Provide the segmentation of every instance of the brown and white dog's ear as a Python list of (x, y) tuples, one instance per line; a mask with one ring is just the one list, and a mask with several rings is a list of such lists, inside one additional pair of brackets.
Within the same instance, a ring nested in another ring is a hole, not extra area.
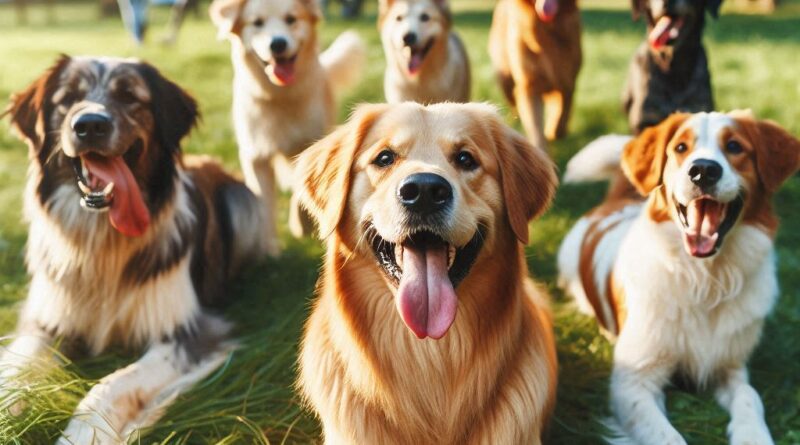
[(534, 146), (523, 136), (507, 126), (495, 114), (491, 120), (492, 133), (497, 149), (497, 156), (500, 169), (501, 183), (507, 216), (513, 232), (521, 243), (527, 244), (529, 240), (528, 225), (529, 221), (543, 213), (549, 206), (554, 196), (558, 181), (556, 166), (543, 149)]
[(8, 114), (11, 119), (12, 128), (29, 146), (32, 152), (38, 151), (45, 145), (47, 137), (46, 121), (54, 106), (52, 98), (58, 87), (61, 73), (71, 60), (68, 56), (62, 54), (57, 61), (23, 91), (12, 95), (8, 106), (3, 115)]
[(296, 161), (296, 174), (301, 204), (316, 218), (320, 238), (327, 238), (337, 227), (344, 213), (350, 186), (351, 168), (358, 150), (375, 121), (386, 109), (387, 105), (363, 105), (358, 107), (347, 122), (303, 152)]
[(239, 20), (241, 12), (244, 7), (246, 0), (214, 0), (209, 8), (209, 14), (212, 21), (218, 30), (217, 39), (223, 40), (233, 34), (237, 33), (240, 26)]
[(147, 63), (139, 63), (136, 70), (141, 75), (150, 91), (151, 101), (150, 108), (154, 118), (155, 126), (155, 134), (161, 147), (172, 152), (177, 152), (180, 147), (180, 142), (191, 130), (195, 125), (199, 117), (199, 113), (196, 101), (186, 92), (182, 88), (165, 77), (153, 66)]
[(800, 141), (774, 122), (768, 121), (748, 121), (744, 120), (741, 124), (746, 127), (754, 143), (756, 167), (759, 177), (767, 192), (772, 193), (776, 192), (784, 181), (800, 169)]
[(662, 178), (667, 156), (666, 149), (668, 144), (678, 129), (690, 115), (686, 113), (674, 113), (657, 125), (646, 129), (638, 136), (632, 140), (625, 146), (622, 157), (622, 170), (641, 195), (646, 196), (662, 183)]

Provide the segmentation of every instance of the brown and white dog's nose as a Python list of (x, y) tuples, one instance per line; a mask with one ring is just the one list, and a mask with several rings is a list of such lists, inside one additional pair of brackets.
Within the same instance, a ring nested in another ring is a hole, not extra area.
[(79, 141), (86, 144), (94, 144), (106, 141), (110, 134), (112, 129), (112, 121), (108, 115), (100, 113), (83, 113), (74, 117), (71, 123), (72, 130)]
[(694, 161), (689, 169), (688, 173), (692, 182), (696, 185), (702, 188), (710, 187), (718, 183), (721, 178), (723, 173), (722, 166), (716, 161), (705, 159), (698, 159)]
[(443, 210), (451, 205), (453, 200), (453, 192), (452, 187), (446, 179), (436, 174), (428, 173), (418, 173), (409, 176), (402, 181), (397, 190), (398, 199), (405, 208), (412, 212), (423, 215), (434, 213)]
[(412, 32), (407, 32), (403, 37), (403, 41), (406, 46), (412, 46), (416, 44), (417, 42), (417, 37), (416, 33)]
[(288, 43), (286, 39), (282, 37), (273, 37), (270, 43), (270, 48), (271, 52), (275, 55), (279, 55), (285, 52), (288, 46)]

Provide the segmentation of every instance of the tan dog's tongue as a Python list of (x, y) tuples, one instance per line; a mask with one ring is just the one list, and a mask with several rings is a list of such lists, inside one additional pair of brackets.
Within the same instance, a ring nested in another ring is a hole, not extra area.
[(150, 214), (143, 200), (140, 189), (132, 173), (121, 156), (110, 158), (98, 156), (83, 156), (82, 160), (87, 169), (94, 176), (102, 180), (106, 184), (114, 182), (114, 195), (110, 206), (109, 217), (111, 223), (114, 228), (126, 236), (141, 236), (147, 229), (150, 222)]
[(418, 52), (414, 52), (411, 57), (408, 66), (408, 70), (410, 75), (416, 75), (420, 70), (423, 62), (423, 58), (422, 54)]
[(404, 247), (403, 252), (403, 273), (398, 292), (397, 305), (399, 311), (405, 324), (420, 338), (430, 337), (434, 339), (438, 339), (444, 336), (454, 321), (457, 309), (457, 298), (447, 272), (447, 247), (443, 245), (439, 247), (424, 249)]

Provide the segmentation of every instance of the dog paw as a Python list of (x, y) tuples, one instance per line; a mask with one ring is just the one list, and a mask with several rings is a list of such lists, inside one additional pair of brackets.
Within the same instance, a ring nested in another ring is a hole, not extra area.
[(126, 444), (126, 440), (122, 439), (102, 416), (96, 413), (87, 413), (74, 416), (70, 421), (66, 429), (56, 443), (56, 445), (121, 445)]
[(773, 445), (774, 442), (766, 426), (764, 425), (742, 423), (730, 426), (730, 441), (731, 445)]

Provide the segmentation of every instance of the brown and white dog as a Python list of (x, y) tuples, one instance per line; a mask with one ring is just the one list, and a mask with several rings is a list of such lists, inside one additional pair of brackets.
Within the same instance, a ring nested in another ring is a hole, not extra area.
[(460, 38), (452, 29), (452, 14), (447, 0), (380, 0), (378, 24), (387, 63), (384, 80), (384, 90), (387, 103), (410, 101), (426, 104), (442, 102), (469, 102), (471, 79), (468, 55)]
[(183, 161), (179, 142), (197, 122), (196, 101), (148, 64), (129, 59), (62, 57), (27, 89), (13, 96), (8, 110), (14, 130), (28, 143), (30, 162), (24, 200), (29, 229), (26, 260), (32, 279), (15, 338), (2, 355), (1, 385), (7, 390), (22, 369), (47, 353), (57, 337), (84, 346), (95, 355), (113, 344), (147, 348), (140, 360), (103, 378), (80, 402), (59, 443), (94, 444), (120, 444), (136, 429), (153, 424), (168, 401), (215, 369), (227, 357), (226, 324), (207, 310), (227, 299), (226, 282), (241, 264), (260, 255), (259, 204), (253, 193), (208, 160)]
[[(642, 444), (686, 444), (665, 416), (663, 388), (674, 374), (701, 386), (714, 385), (716, 400), (732, 415), (728, 430), (732, 444), (772, 444), (772, 440), (764, 419), (762, 401), (748, 382), (747, 360), (760, 339), (763, 322), (778, 297), (773, 240), (779, 224), (770, 204), (772, 194), (800, 167), (800, 142), (772, 122), (755, 120), (748, 112), (676, 114), (624, 145), (619, 137), (602, 139), (582, 151), (568, 166), (569, 179), (574, 181), (598, 175), (622, 155), (622, 168), (630, 184), (621, 175), (604, 203), (580, 219), (564, 240), (559, 253), (560, 282), (586, 312), (595, 315), (601, 328), (616, 340), (611, 386), (611, 405), (620, 435)], [(648, 199), (637, 197), (633, 188)]]
[(523, 249), (528, 240), (528, 221), (545, 210), (553, 195), (557, 181), (553, 164), (545, 154), (503, 124), (493, 107), (480, 104), (438, 104), (426, 106), (408, 102), (400, 105), (361, 106), (346, 124), (302, 154), (297, 167), (304, 187), (303, 202), (318, 220), (321, 235), (327, 238), (327, 251), (316, 303), (306, 327), (301, 349), (299, 384), (307, 401), (323, 422), (325, 444), (411, 444), (416, 443), (461, 444), (538, 443), (554, 402), (557, 364), (546, 294), (529, 279)]
[(504, 93), (509, 102), (515, 106), (525, 132), (535, 145), (543, 148), (547, 146), (546, 138), (552, 140), (566, 135), (577, 77), (582, 61), (580, 16), (576, 0), (500, 0), (495, 9), (489, 39), (489, 53)]
[[(234, 72), (233, 87), (233, 117), (241, 165), (247, 185), (262, 199), (266, 215), (264, 229), (269, 254), (279, 255), (280, 247), (275, 218), (276, 213), (277, 185), (290, 190), (294, 182), (292, 159), (328, 131), (336, 117), (335, 94), (340, 93), (360, 77), (366, 54), (364, 43), (353, 31), (342, 34), (324, 53), (320, 54), (316, 26), (322, 15), (316, 0), (215, 0), (210, 7), (211, 18), (218, 28), (220, 38), (227, 38), (231, 43)], [(299, 236), (310, 230), (297, 205), (293, 198), (290, 214), (290, 227), (294, 235)]]

